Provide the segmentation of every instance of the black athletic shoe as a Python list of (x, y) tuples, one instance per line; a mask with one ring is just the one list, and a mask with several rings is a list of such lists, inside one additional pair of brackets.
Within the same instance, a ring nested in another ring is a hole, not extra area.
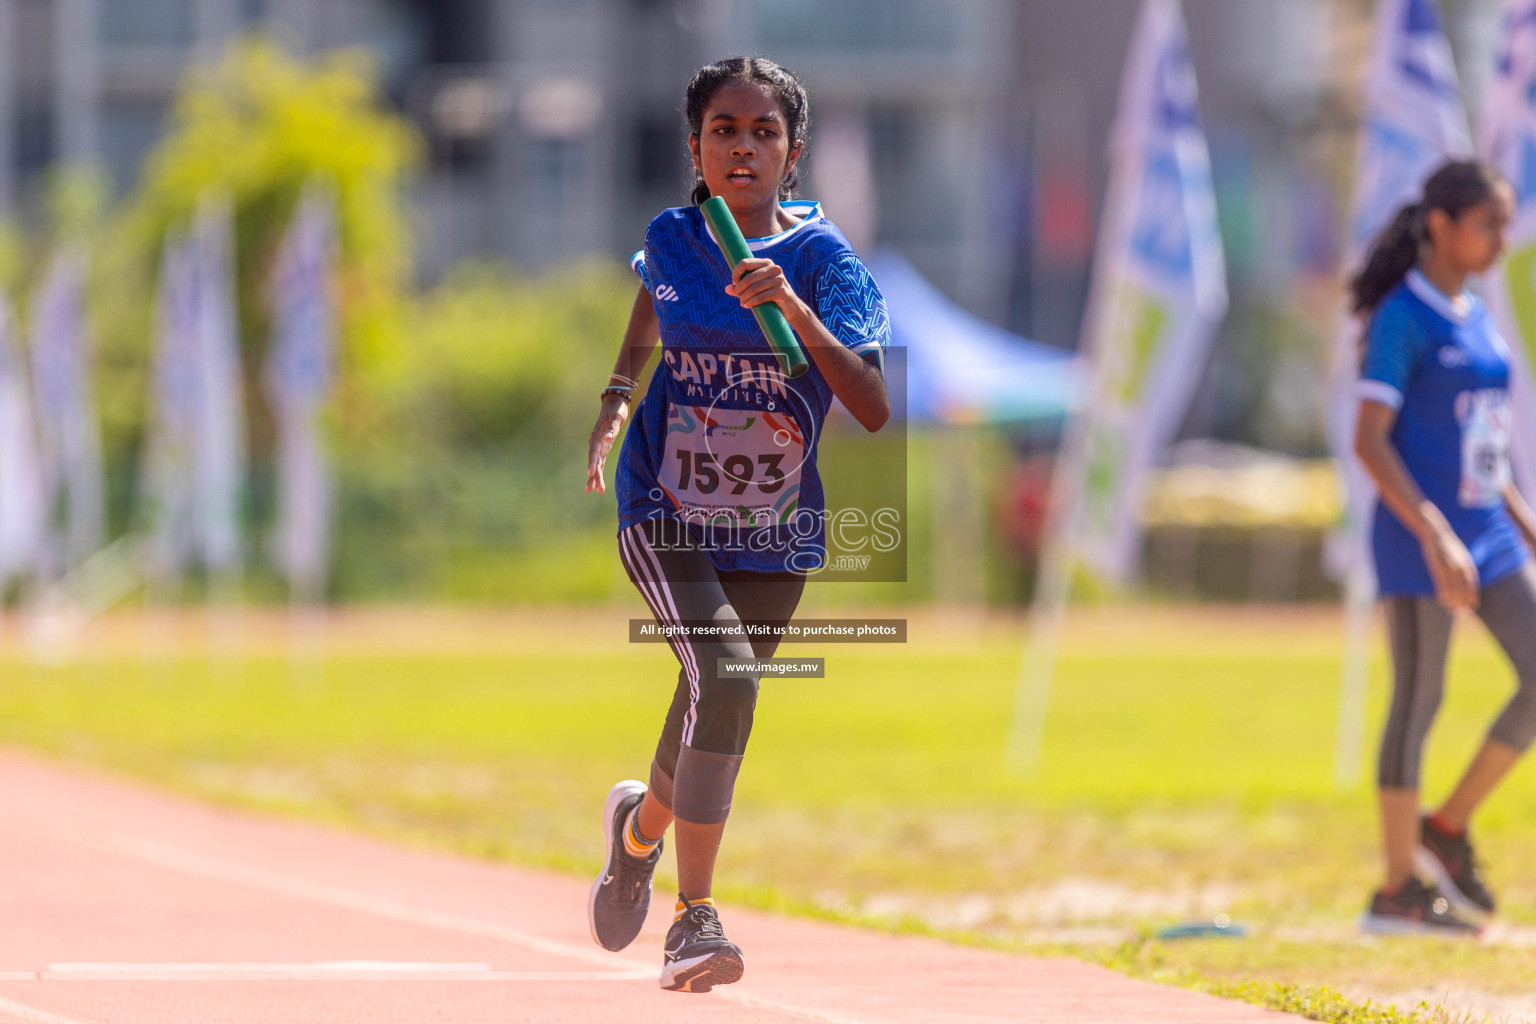
[(1458, 909), (1475, 914), (1491, 914), (1495, 909), (1495, 899), (1478, 875), (1476, 856), (1467, 833), (1452, 837), (1434, 826), (1428, 815), (1421, 820), (1421, 838), (1415, 861), (1416, 867), (1430, 877)]
[(1398, 892), (1390, 896), (1377, 891), (1360, 923), (1361, 929), (1368, 933), (1383, 935), (1438, 935), (1472, 937), (1477, 935), (1480, 928), (1454, 914), (1447, 899), (1434, 886), (1426, 886), (1416, 877), (1411, 877)]
[(644, 783), (628, 780), (617, 784), (610, 790), (604, 808), (605, 864), (590, 888), (588, 909), (591, 935), (600, 946), (611, 951), (620, 951), (631, 943), (644, 925), (650, 902), (654, 869), (661, 856), (662, 842), (642, 861), (625, 852), (622, 831), (631, 810), (641, 801), (647, 789)]
[(716, 985), (733, 984), (743, 976), (744, 966), (741, 949), (725, 938), (715, 909), (707, 904), (689, 904), (684, 900), (686, 909), (668, 932), (660, 981), (661, 987), (666, 990), (689, 992), (706, 992)]

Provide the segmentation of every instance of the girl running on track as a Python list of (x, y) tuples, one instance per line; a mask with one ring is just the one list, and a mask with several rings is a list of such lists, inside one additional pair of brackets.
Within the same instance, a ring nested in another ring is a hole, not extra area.
[[(1395, 687), (1380, 752), (1378, 778), (1386, 874), (1361, 923), (1367, 931), (1387, 933), (1471, 933), (1496, 904), (1480, 876), (1467, 826), (1473, 814), (1536, 736), (1536, 571), (1530, 562), (1536, 519), (1510, 480), (1509, 351), (1484, 304), (1463, 288), (1468, 277), (1490, 269), (1506, 245), (1515, 200), (1511, 188), (1489, 164), (1456, 160), (1441, 167), (1425, 183), (1423, 199), (1402, 209), (1373, 245), (1367, 264), (1351, 284), (1355, 312), (1368, 315), (1355, 450), (1381, 491), (1372, 531), (1374, 561), (1389, 632)], [(1438, 810), (1421, 817), (1419, 796), (1422, 748), (1440, 702), (1454, 611), (1474, 609), (1513, 662), (1519, 684), (1458, 784)]]
[[(816, 467), (816, 440), (834, 395), (871, 432), (890, 416), (882, 364), (890, 332), (883, 299), (855, 251), (814, 202), (791, 201), (810, 123), (807, 95), (795, 75), (767, 59), (735, 57), (702, 67), (687, 86), (685, 106), (694, 173), (693, 206), (666, 210), (651, 223), (633, 265), (642, 282), (590, 442), (587, 491), (604, 491), (604, 460), (628, 414), (638, 376), (660, 337), (662, 356), (627, 430), (616, 473), (620, 555), (627, 573), (661, 626), (689, 630), (668, 635), (681, 669), (646, 782), (621, 781), (609, 792), (603, 813), (605, 864), (590, 890), (589, 921), (594, 940), (611, 951), (626, 948), (643, 926), (664, 834), (674, 822), (679, 893), (660, 980), (664, 990), (703, 991), (741, 978), (742, 951), (725, 938), (711, 898), (714, 865), (751, 727), (759, 676), (722, 674), (720, 660), (771, 657), (779, 638), (754, 629), (788, 624), (809, 574), (825, 559), (822, 490)], [(782, 374), (750, 308), (777, 302), (809, 357), (810, 371), (791, 381)], [(697, 206), (711, 195), (723, 196), (755, 255), (731, 270)]]

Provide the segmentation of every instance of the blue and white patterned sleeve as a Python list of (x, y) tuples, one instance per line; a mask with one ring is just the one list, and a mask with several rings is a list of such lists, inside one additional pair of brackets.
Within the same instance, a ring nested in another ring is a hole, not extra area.
[(1373, 401), (1395, 410), (1400, 408), (1410, 379), (1427, 343), (1425, 332), (1406, 306), (1390, 302), (1376, 311), (1367, 329), (1365, 359), (1356, 393), (1360, 399)]
[(858, 355), (872, 359), (883, 371), (885, 350), (889, 347), (891, 330), (885, 302), (873, 278), (861, 260), (851, 252), (845, 252), (827, 261), (817, 271), (817, 316), (832, 335)]
[(641, 280), (647, 292), (651, 292), (651, 287), (644, 248), (642, 248), (633, 254), (630, 260), (630, 266)]

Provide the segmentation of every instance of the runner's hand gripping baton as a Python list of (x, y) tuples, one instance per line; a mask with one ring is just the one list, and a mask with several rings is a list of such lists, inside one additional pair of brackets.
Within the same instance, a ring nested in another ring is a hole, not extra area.
[[(751, 309), (771, 348), (788, 377), (796, 378), (808, 371), (808, 361), (792, 330), (777, 304), (770, 302), (757, 305)], [(742, 259), (751, 258), (751, 251), (723, 197), (716, 196), (708, 199), (701, 205), (701, 211), (733, 270)]]

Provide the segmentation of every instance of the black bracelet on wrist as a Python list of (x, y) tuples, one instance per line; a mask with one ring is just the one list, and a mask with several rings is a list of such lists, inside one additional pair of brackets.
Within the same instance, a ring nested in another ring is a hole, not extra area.
[(617, 385), (610, 385), (602, 390), (600, 397), (604, 399), (610, 395), (619, 395), (626, 403), (632, 400), (634, 390), (632, 387), (628, 387)]

